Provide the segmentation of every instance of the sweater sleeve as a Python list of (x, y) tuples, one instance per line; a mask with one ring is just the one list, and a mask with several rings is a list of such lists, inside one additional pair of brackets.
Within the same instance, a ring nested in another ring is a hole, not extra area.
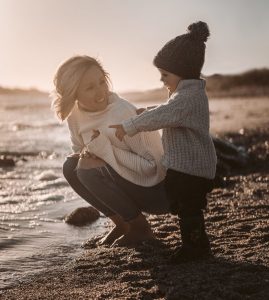
[(181, 126), (184, 121), (188, 116), (191, 112), (191, 103), (190, 99), (184, 99), (185, 97), (176, 96), (175, 98), (166, 104), (160, 105), (153, 109), (147, 110), (141, 114), (124, 121), (122, 124), (128, 136), (132, 136), (142, 131), (153, 131), (164, 128), (173, 127), (177, 127)]
[(128, 143), (132, 150), (127, 150), (121, 149), (111, 144), (111, 141), (104, 134), (100, 133), (100, 135), (92, 141), (90, 141), (90, 134), (83, 135), (83, 138), (86, 144), (88, 151), (94, 154), (105, 161), (116, 171), (120, 174), (122, 169), (127, 169), (130, 171), (148, 176), (156, 173), (156, 163), (154, 158), (146, 151), (143, 153), (141, 150), (141, 142), (139, 145), (138, 141), (142, 138), (136, 137), (136, 141), (132, 141), (131, 143)]
[(83, 150), (84, 146), (84, 143), (82, 137), (79, 135), (78, 128), (77, 128), (75, 120), (68, 119), (67, 121), (69, 130), (71, 143), (71, 147), (74, 153), (79, 153)]

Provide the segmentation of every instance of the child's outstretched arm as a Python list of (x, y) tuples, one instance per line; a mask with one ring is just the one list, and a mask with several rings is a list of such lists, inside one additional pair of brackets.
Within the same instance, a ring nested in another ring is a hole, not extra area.
[(122, 124), (114, 124), (108, 127), (116, 129), (115, 136), (121, 141), (127, 133), (128, 136), (133, 136), (139, 132), (146, 131), (153, 131), (165, 128), (172, 127), (177, 127), (182, 126), (182, 123), (192, 111), (192, 106), (193, 104), (190, 98), (186, 99), (183, 97), (175, 97), (173, 100), (165, 104), (157, 106), (156, 108), (150, 110), (146, 110), (141, 114), (133, 117), (122, 122)]
[(116, 138), (117, 137), (121, 142), (126, 134), (127, 134), (123, 127), (123, 125), (119, 124), (115, 125), (110, 125), (109, 128), (114, 128), (116, 129), (115, 134)]
[[(108, 127), (110, 128), (114, 128), (116, 129), (115, 134), (116, 138), (117, 137), (121, 142), (126, 134), (127, 134), (125, 130), (124, 129), (123, 125), (119, 124), (115, 125), (112, 125)], [(136, 113), (139, 115), (147, 110), (153, 109), (157, 107), (158, 106), (149, 106), (151, 107), (144, 108), (140, 108), (136, 110)]]

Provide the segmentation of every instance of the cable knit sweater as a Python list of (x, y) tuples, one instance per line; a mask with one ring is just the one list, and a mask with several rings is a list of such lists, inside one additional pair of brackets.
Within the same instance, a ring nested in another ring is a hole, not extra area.
[[(160, 136), (157, 131), (148, 133), (141, 133), (132, 138), (127, 137), (122, 142), (117, 139), (115, 135), (115, 129), (107, 127), (112, 124), (117, 124), (135, 115), (136, 115), (136, 108), (131, 104), (114, 93), (110, 94), (108, 107), (104, 110), (99, 112), (89, 112), (80, 110), (76, 104), (67, 120), (71, 138), (73, 152), (80, 152), (86, 147), (89, 151), (102, 159), (108, 164), (121, 176), (132, 183), (143, 186), (154, 186), (163, 180), (165, 176), (165, 171), (161, 163), (161, 158), (163, 154), (163, 149)], [(93, 129), (100, 131), (100, 135), (92, 141)]]
[(211, 179), (215, 176), (217, 159), (213, 142), (209, 132), (209, 112), (208, 99), (205, 92), (205, 80), (181, 80), (176, 90), (171, 96), (166, 104), (158, 106), (154, 109), (143, 112), (141, 115), (133, 117), (123, 122), (123, 126), (126, 132), (130, 136), (134, 136), (137, 132), (157, 130), (163, 128), (162, 140), (164, 149), (164, 155), (162, 161), (165, 167), (179, 171), (188, 174)]

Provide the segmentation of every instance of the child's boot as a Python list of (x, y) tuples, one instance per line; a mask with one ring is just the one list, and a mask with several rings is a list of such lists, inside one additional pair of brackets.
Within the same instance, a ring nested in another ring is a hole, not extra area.
[(199, 215), (201, 216), (185, 217), (181, 218), (180, 223), (180, 228), (182, 240), (182, 245), (178, 251), (172, 256), (171, 261), (173, 263), (179, 263), (197, 260), (208, 258), (211, 254), (210, 242), (206, 233), (203, 214)]

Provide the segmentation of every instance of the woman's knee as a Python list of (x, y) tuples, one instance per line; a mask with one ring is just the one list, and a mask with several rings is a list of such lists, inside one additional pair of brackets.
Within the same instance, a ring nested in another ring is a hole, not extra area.
[(78, 158), (72, 157), (68, 157), (65, 161), (62, 169), (64, 177), (68, 180), (74, 176), (74, 170), (76, 169), (78, 161)]
[(78, 169), (77, 172), (77, 176), (79, 180), (84, 186), (89, 187), (91, 186), (92, 187), (98, 186), (102, 180), (102, 176), (103, 177), (101, 172), (98, 168), (94, 168), (92, 169)]

